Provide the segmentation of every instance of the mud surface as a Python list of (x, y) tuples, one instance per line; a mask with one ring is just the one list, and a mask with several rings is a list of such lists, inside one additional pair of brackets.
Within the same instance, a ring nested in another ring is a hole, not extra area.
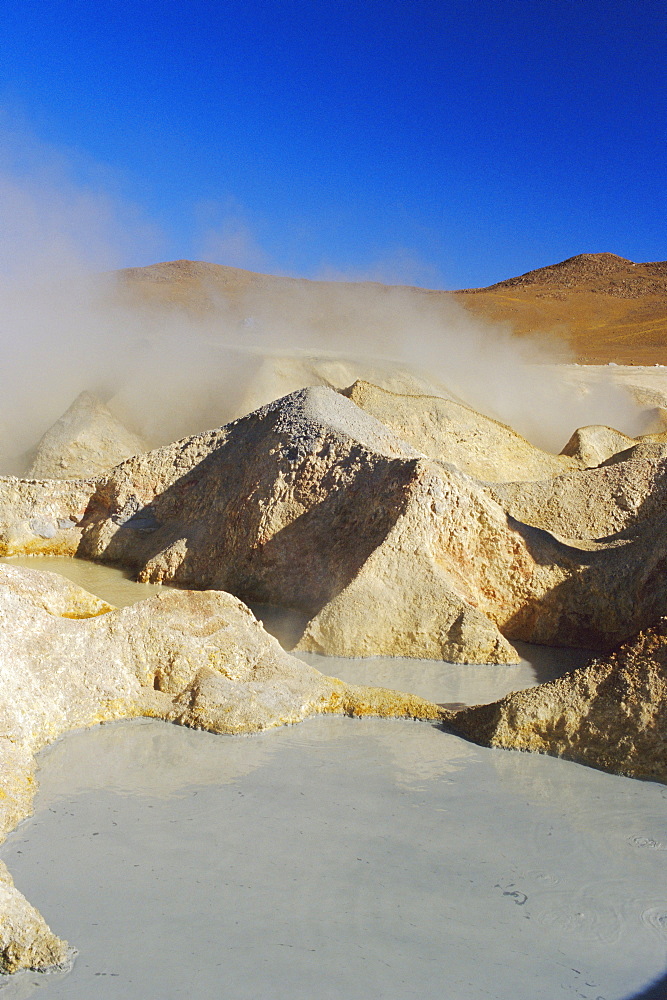
[[(469, 1000), (532, 1000), (539, 996), (618, 1000), (636, 995), (667, 968), (667, 788), (603, 773), (553, 758), (478, 748), (428, 723), (325, 717), (251, 737), (218, 737), (150, 720), (134, 720), (70, 734), (42, 753), (35, 816), (16, 829), (0, 851), (17, 884), (57, 931), (80, 949), (71, 974), (24, 974), (0, 982), (1, 1000), (22, 1000), (42, 990), (45, 1000), (212, 997), (234, 1000), (312, 1000), (313, 996), (342, 1000), (451, 996)], [(572, 667), (581, 653), (525, 649), (534, 660), (515, 667), (457, 666), (430, 661), (340, 660), (310, 656), (308, 661), (347, 680), (394, 685), (445, 703), (484, 700)], [(110, 593), (89, 578), (89, 588), (110, 601)]]
[(65, 978), (25, 974), (0, 988), (3, 1000), (26, 996), (41, 987), (49, 999), (216, 996), (237, 1000), (327, 997), (339, 1000), (436, 996), (532, 1000), (537, 996), (615, 999), (630, 996), (666, 970), (667, 910), (664, 875), (667, 852), (667, 789), (548, 758), (480, 749), (424, 723), (324, 718), (250, 738), (217, 737), (147, 720), (110, 725), (68, 736), (43, 754), (36, 816), (13, 833), (1, 852), (18, 884), (57, 930), (80, 948), (72, 973)]

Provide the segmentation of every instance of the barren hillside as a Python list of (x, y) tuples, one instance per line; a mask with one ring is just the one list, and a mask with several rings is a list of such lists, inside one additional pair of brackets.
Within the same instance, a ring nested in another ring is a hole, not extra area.
[[(484, 288), (448, 292), (406, 287), (405, 293), (419, 302), (443, 303), (443, 311), (452, 298), (477, 315), (496, 321), (509, 323), (517, 336), (536, 332), (551, 335), (567, 343), (578, 363), (667, 364), (667, 262), (637, 263), (609, 253), (579, 255)], [(222, 309), (243, 320), (248, 300), (271, 295), (272, 308), (288, 319), (291, 314), (309, 315), (309, 321), (325, 330), (341, 317), (340, 295), (346, 288), (359, 290), (360, 285), (271, 276), (208, 263), (182, 260), (120, 271), (119, 276), (123, 292), (135, 304), (152, 304), (180, 308), (200, 314)], [(372, 285), (380, 291), (386, 286)]]
[(474, 312), (492, 319), (511, 322), (516, 333), (524, 334), (536, 331), (553, 333), (568, 341), (579, 363), (608, 363), (651, 365), (667, 363), (667, 262), (635, 263), (612, 253), (578, 255), (560, 263), (532, 271), (485, 288), (454, 292), (455, 296)]

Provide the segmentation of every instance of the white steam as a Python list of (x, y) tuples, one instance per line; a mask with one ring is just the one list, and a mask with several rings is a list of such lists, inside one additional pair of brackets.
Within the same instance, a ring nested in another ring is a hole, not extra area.
[[(227, 421), (264, 396), (290, 391), (301, 377), (310, 382), (313, 369), (302, 359), (327, 357), (329, 373), (337, 370), (343, 382), (394, 366), (414, 371), (437, 390), (441, 387), (481, 411), (505, 421), (542, 446), (558, 452), (576, 426), (605, 422), (634, 435), (640, 428), (638, 410), (623, 390), (607, 385), (583, 395), (542, 363), (563, 360), (556, 349), (537, 339), (511, 337), (510, 330), (475, 319), (449, 298), (413, 289), (369, 284), (258, 279), (229, 296), (214, 275), (200, 290), (208, 307), (195, 310), (182, 293), (186, 275), (169, 285), (170, 268), (159, 270), (153, 282), (140, 282), (132, 295), (113, 273), (99, 273), (124, 257), (116, 202), (104, 195), (79, 188), (60, 171), (30, 168), (19, 172), (0, 155), (0, 339), (3, 361), (2, 392), (0, 398), (0, 472), (21, 471), (22, 457), (84, 388), (99, 393), (131, 428), (156, 444)], [(151, 239), (150, 227), (142, 223), (132, 238)], [(289, 367), (288, 356), (299, 356), (302, 365)], [(133, 214), (123, 209), (120, 213), (125, 222)]]

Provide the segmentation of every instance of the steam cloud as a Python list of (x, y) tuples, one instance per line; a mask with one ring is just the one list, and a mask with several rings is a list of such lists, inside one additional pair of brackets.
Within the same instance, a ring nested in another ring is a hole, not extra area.
[[(64, 172), (32, 168), (17, 172), (0, 149), (0, 331), (4, 374), (0, 404), (0, 472), (21, 472), (22, 457), (84, 388), (97, 392), (130, 427), (157, 444), (222, 423), (271, 395), (272, 383), (278, 396), (291, 388), (274, 373), (288, 356), (298, 356), (307, 379), (307, 358), (325, 358), (345, 382), (396, 366), (416, 372), (427, 383), (516, 428), (536, 444), (558, 452), (578, 425), (604, 422), (634, 435), (641, 430), (640, 412), (624, 391), (607, 385), (584, 395), (544, 364), (563, 361), (562, 350), (540, 339), (512, 338), (510, 330), (477, 320), (457, 304), (399, 287), (329, 282), (269, 281), (228, 301), (214, 284), (208, 290), (211, 308), (200, 315), (179, 306), (136, 304), (111, 270), (124, 259), (123, 225), (133, 213), (107, 196), (75, 185)], [(130, 235), (148, 245), (156, 234), (143, 222)]]

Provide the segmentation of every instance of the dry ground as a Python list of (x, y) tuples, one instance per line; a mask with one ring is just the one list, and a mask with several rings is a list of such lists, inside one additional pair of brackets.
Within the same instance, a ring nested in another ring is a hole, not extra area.
[(561, 263), (533, 271), (486, 288), (455, 292), (455, 296), (473, 312), (494, 320), (510, 321), (516, 333), (523, 334), (537, 331), (555, 334), (568, 342), (577, 362), (585, 364), (614, 362), (626, 365), (667, 364), (667, 262), (635, 263), (612, 254), (582, 254)]

